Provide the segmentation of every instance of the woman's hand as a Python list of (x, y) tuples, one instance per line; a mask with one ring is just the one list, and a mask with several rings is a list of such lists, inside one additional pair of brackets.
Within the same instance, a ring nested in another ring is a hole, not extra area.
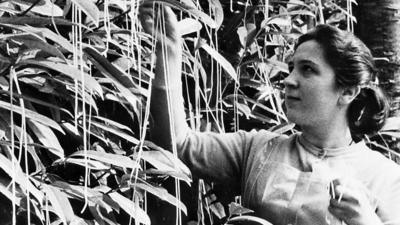
[(328, 210), (335, 216), (349, 225), (378, 225), (382, 223), (377, 215), (376, 216), (375, 210), (372, 206), (366, 194), (365, 189), (362, 185), (352, 181), (340, 179), (337, 179), (331, 182), (333, 183), (330, 192), (332, 196)]
[(170, 7), (159, 4), (149, 3), (144, 2), (139, 9), (139, 18), (141, 22), (143, 28), (145, 32), (149, 34), (156, 39), (158, 48), (163, 45), (168, 47), (168, 50), (172, 50), (180, 47), (180, 37), (178, 29), (178, 22), (176, 16)]

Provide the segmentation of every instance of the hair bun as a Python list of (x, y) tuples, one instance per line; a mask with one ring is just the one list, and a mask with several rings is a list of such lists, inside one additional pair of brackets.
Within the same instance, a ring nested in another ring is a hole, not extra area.
[(371, 134), (375, 133), (380, 130), (383, 126), (387, 117), (389, 105), (386, 97), (380, 88), (373, 85), (369, 86), (362, 87), (360, 93), (351, 104), (348, 112), (350, 121), (350, 128), (353, 133), (357, 135)]

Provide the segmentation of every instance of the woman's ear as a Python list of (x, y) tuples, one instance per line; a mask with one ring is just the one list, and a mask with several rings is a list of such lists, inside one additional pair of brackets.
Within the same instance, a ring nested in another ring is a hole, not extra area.
[(349, 105), (357, 96), (360, 92), (361, 91), (361, 87), (358, 85), (350, 87), (344, 87), (341, 92), (341, 94), (339, 98), (338, 103), (340, 105)]

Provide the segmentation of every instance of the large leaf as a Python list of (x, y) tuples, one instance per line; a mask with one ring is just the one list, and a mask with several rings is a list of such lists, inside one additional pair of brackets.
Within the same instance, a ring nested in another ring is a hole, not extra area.
[(38, 202), (42, 202), (44, 198), (43, 193), (36, 188), (32, 183), (29, 178), (27, 174), (24, 173), (18, 163), (17, 159), (15, 157), (14, 160), (17, 163), (14, 163), (9, 159), (4, 156), (4, 155), (0, 154), (0, 168), (4, 170), (8, 175), (10, 177), (15, 181), (24, 192), (28, 191), (36, 198)]
[(129, 127), (117, 122), (104, 117), (98, 116), (93, 116), (92, 119), (96, 119), (101, 121), (106, 124), (109, 125), (116, 127), (122, 130), (128, 131), (129, 133), (133, 133), (131, 129), (130, 127), (129, 129)]
[[(14, 96), (14, 97), (23, 99), (24, 101), (31, 102), (47, 107), (55, 110), (64, 112), (66, 114), (72, 118), (73, 118), (73, 115), (67, 110), (49, 102), (47, 99), (43, 99), (35, 98), (26, 94), (21, 95), (15, 92), (11, 94)], [(10, 95), (10, 91), (6, 91), (0, 90), (0, 93), (4, 93), (8, 95)]]
[(301, 15), (305, 15), (313, 17), (315, 17), (315, 14), (312, 12), (308, 10), (296, 10), (294, 11), (286, 12), (275, 15), (268, 18), (262, 22), (262, 27), (266, 26), (268, 24), (276, 18), (283, 17), (292, 16)]
[(202, 48), (213, 58), (215, 59), (230, 76), (235, 82), (238, 82), (238, 76), (235, 69), (233, 67), (222, 55), (218, 53), (218, 51), (211, 47), (203, 41), (201, 41), (200, 46)]
[(124, 87), (128, 89), (139, 89), (139, 87), (125, 74), (120, 70), (113, 65), (108, 59), (103, 56), (97, 51), (94, 49), (90, 47), (86, 47), (85, 49), (84, 47), (84, 52), (88, 57), (90, 61), (96, 65), (96, 67), (107, 75), (114, 81), (115, 81)]
[[(59, 17), (63, 15), (63, 11), (60, 7), (53, 3), (49, 0), (42, 0), (32, 8), (29, 10), (31, 11), (41, 15)], [(22, 10), (26, 10), (32, 6), (32, 4), (36, 4), (35, 3), (34, 1), (30, 2), (25, 0), (13, 0), (12, 2), (19, 5), (20, 6)]]
[(117, 167), (127, 168), (136, 169), (141, 167), (139, 166), (137, 162), (126, 156), (101, 152), (90, 150), (86, 150), (88, 151), (80, 151), (76, 152), (69, 156), (70, 157), (75, 157), (84, 158), (85, 156), (89, 158), (97, 160), (101, 162), (106, 163), (113, 165)]
[(93, 1), (87, 0), (70, 0), (74, 3), (83, 11), (84, 11), (89, 18), (93, 21), (96, 26), (98, 26), (99, 22), (100, 12), (96, 5), (95, 5)]
[(141, 209), (138, 204), (132, 201), (118, 193), (114, 192), (110, 193), (109, 194), (109, 195), (112, 199), (113, 200), (118, 203), (120, 207), (138, 222), (146, 225), (150, 225), (150, 219), (146, 212)]
[(64, 158), (64, 151), (59, 142), (57, 137), (52, 130), (48, 127), (36, 122), (32, 121), (28, 123), (34, 134), (44, 146), (48, 147), (49, 151), (61, 158)]
[(104, 124), (99, 123), (95, 121), (91, 121), (91, 125), (94, 126), (95, 126), (106, 131), (118, 136), (134, 144), (138, 144), (139, 142), (132, 134), (128, 134), (123, 131), (122, 131), (111, 126), (108, 126)]
[[(53, 128), (59, 131), (64, 134), (65, 134), (63, 130), (59, 125), (58, 123), (51, 119), (38, 113), (28, 109), (24, 109), (25, 116), (29, 119), (36, 121), (46, 126), (48, 126)], [(21, 107), (16, 105), (11, 105), (10, 103), (2, 101), (0, 101), (0, 108), (3, 108), (7, 110), (15, 112), (22, 115), (22, 111), (23, 111)]]
[[(34, 162), (35, 168), (36, 169), (34, 172), (32, 166), (30, 166), (30, 170), (33, 174), (34, 173), (45, 170), (45, 166), (43, 164), (36, 151), (38, 150), (34, 148), (37, 146), (31, 144), (35, 143), (34, 142), (31, 136), (27, 133), (25, 133), (26, 137), (26, 139), (23, 143), (17, 142), (14, 141), (14, 145), (16, 146), (20, 144), (24, 144), (26, 140), (27, 143), (26, 148), (26, 149), (32, 158)], [(14, 124), (14, 132), (17, 137), (22, 137), (22, 129)], [(9, 143), (2, 146), (7, 146), (12, 147), (12, 143), (10, 141)], [(11, 152), (10, 148), (9, 151)], [(12, 124), (8, 125), (11, 126), (11, 125)]]
[(112, 81), (113, 85), (120, 91), (122, 96), (129, 102), (134, 111), (138, 116), (139, 110), (137, 106), (140, 102), (137, 96), (132, 93), (137, 93), (146, 94), (141, 92), (141, 88), (139, 87), (127, 76), (104, 57), (95, 50), (91, 48), (85, 48), (84, 51), (88, 56), (89, 60), (107, 77)]
[(282, 134), (283, 134), (290, 130), (294, 129), (295, 125), (294, 123), (288, 122), (284, 122), (282, 123), (277, 125), (270, 128), (269, 130), (275, 133)]
[(34, 27), (26, 26), (16, 26), (21, 30), (26, 31), (37, 34), (38, 35), (47, 38), (56, 43), (61, 47), (69, 51), (69, 52), (73, 52), (73, 45), (66, 39), (62, 36), (55, 33), (49, 29), (47, 28)]
[(182, 20), (181, 19), (178, 23), (178, 26), (179, 32), (181, 36), (192, 33), (197, 32), (199, 32), (202, 28), (202, 24), (196, 20), (191, 18), (187, 18)]
[(82, 166), (82, 167), (87, 168), (91, 170), (109, 170), (110, 168), (110, 166), (104, 164), (104, 163), (94, 160), (90, 159), (78, 158), (69, 158), (65, 160), (57, 160), (52, 164), (55, 165), (60, 164), (64, 164), (65, 162)]
[[(4, 177), (0, 177), (0, 193), (2, 194), (15, 204), (18, 206), (20, 205), (21, 197), (17, 195), (13, 196), (12, 187), (11, 187), (9, 179), (7, 179)], [(22, 194), (22, 192), (17, 190), (18, 195), (19, 194)]]
[(37, 49), (47, 53), (52, 56), (58, 57), (59, 58), (65, 60), (65, 59), (64, 55), (60, 52), (60, 50), (44, 41), (44, 40), (32, 35), (28, 34), (10, 34), (12, 35), (7, 35), (2, 37), (3, 39), (7, 39), (15, 41), (21, 43), (27, 47), (27, 51), (31, 51)]
[(83, 71), (83, 79), (81, 75), (82, 73), (79, 69), (78, 69), (71, 65), (70, 65), (63, 63), (46, 60), (24, 60), (18, 63), (18, 65), (35, 65), (44, 67), (53, 70), (57, 71), (81, 82), (81, 83), (84, 82), (86, 86), (90, 90), (92, 90), (98, 94), (102, 97), (103, 95), (102, 89), (99, 83), (92, 77), (88, 74), (84, 72)]
[(59, 18), (49, 18), (30, 16), (23, 16), (19, 17), (0, 17), (0, 23), (3, 24), (27, 25), (42, 27), (53, 24), (53, 22), (58, 25), (67, 26), (71, 26), (78, 25), (68, 20)]
[(248, 97), (243, 95), (238, 95), (236, 96), (232, 94), (227, 96), (224, 98), (234, 103), (234, 99), (238, 99), (243, 101), (248, 102), (253, 104), (252, 108), (256, 108), (254, 107), (256, 106), (270, 113), (271, 113), (276, 116), (279, 117), (285, 121), (287, 120), (287, 119), (283, 113), (283, 112), (278, 111), (270, 108), (257, 101), (252, 99)]
[(390, 117), (386, 119), (385, 124), (381, 130), (384, 131), (396, 131), (394, 130), (400, 131), (400, 117)]
[(238, 215), (252, 213), (255, 211), (246, 208), (242, 206), (239, 204), (233, 202), (229, 204), (229, 213), (232, 217), (234, 215)]
[(175, 156), (170, 152), (163, 149), (155, 145), (150, 142), (145, 142), (145, 145), (153, 149), (156, 149), (156, 151), (145, 151), (141, 152), (141, 158), (146, 161), (152, 165), (157, 169), (161, 171), (179, 172), (180, 176), (175, 176), (176, 178), (181, 179), (190, 184), (191, 180), (191, 173), (187, 166), (184, 164)]
[(62, 192), (56, 188), (50, 185), (42, 184), (47, 197), (56, 213), (60, 218), (63, 222), (64, 224), (68, 224), (75, 219), (75, 215), (73, 211), (72, 207), (65, 193)]
[(222, 24), (224, 18), (224, 14), (222, 6), (219, 0), (208, 0), (210, 5), (210, 7), (214, 12), (216, 25), (218, 29)]
[(131, 187), (140, 189), (152, 194), (157, 197), (175, 206), (181, 210), (186, 214), (187, 214), (187, 209), (185, 205), (174, 196), (168, 193), (168, 192), (165, 188), (161, 187), (157, 187), (152, 185), (141, 179), (135, 179), (130, 175), (123, 175), (125, 176), (121, 179), (126, 179), (130, 181), (128, 185)]
[(86, 195), (86, 199), (91, 203), (98, 206), (102, 207), (108, 211), (112, 211), (112, 207), (105, 202), (103, 198), (108, 198), (106, 195), (99, 191), (91, 188), (89, 187), (85, 188), (84, 186), (74, 185), (61, 181), (56, 181), (52, 183), (52, 186), (56, 187), (61, 191), (62, 191), (68, 195), (68, 197), (77, 199), (82, 200), (84, 200)]

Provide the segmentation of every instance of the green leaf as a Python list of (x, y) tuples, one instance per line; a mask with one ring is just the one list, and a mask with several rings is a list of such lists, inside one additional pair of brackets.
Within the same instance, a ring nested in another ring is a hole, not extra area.
[(53, 165), (62, 164), (66, 163), (64, 162), (75, 164), (83, 167), (88, 168), (92, 170), (106, 170), (110, 169), (110, 166), (104, 164), (104, 163), (90, 159), (72, 158), (68, 158), (65, 160), (58, 160), (54, 161)]
[(30, 16), (23, 16), (21, 17), (0, 17), (0, 25), (3, 24), (27, 25), (38, 27), (43, 27), (47, 25), (52, 25), (54, 21), (55, 25), (69, 26), (77, 26), (78, 24), (73, 23), (70, 21), (65, 19), (57, 18), (49, 18)]
[(98, 94), (102, 97), (103, 96), (103, 92), (101, 87), (99, 83), (92, 77), (88, 74), (84, 72), (83, 73), (83, 80), (81, 75), (82, 71), (74, 67), (74, 66), (63, 63), (50, 61), (48, 60), (24, 60), (18, 63), (18, 65), (35, 65), (47, 68), (59, 72), (79, 81), (82, 83), (84, 78), (84, 80), (85, 84), (88, 89), (92, 90)]
[(261, 27), (264, 27), (271, 23), (272, 20), (273, 22), (276, 18), (283, 17), (292, 16), (301, 15), (305, 15), (313, 17), (315, 17), (315, 14), (312, 12), (308, 10), (293, 10), (295, 11), (286, 12), (275, 15), (268, 18), (261, 23)]
[(276, 116), (279, 117), (285, 121), (288, 119), (283, 115), (283, 113), (273, 109), (271, 109), (268, 107), (259, 102), (248, 97), (243, 95), (238, 95), (236, 96), (232, 94), (227, 96), (224, 98), (230, 101), (230, 102), (234, 102), (235, 99), (238, 99), (247, 102), (251, 103), (254, 105), (250, 108), (254, 108), (256, 106), (262, 109), (267, 111), (267, 112), (271, 113)]
[(255, 211), (246, 208), (236, 203), (233, 202), (229, 204), (229, 213), (231, 216), (234, 215), (238, 215), (252, 213)]
[[(153, 186), (141, 179), (136, 179), (127, 173), (126, 175), (124, 175), (122, 179), (126, 178), (124, 179), (131, 181), (128, 185), (131, 187), (140, 189), (152, 194), (157, 197), (164, 201), (165, 201), (175, 206), (181, 210), (186, 214), (187, 214), (187, 209), (185, 205), (174, 196), (168, 193), (169, 192), (165, 189), (166, 188)], [(133, 181), (136, 180), (136, 182)]]
[[(26, 137), (27, 147), (26, 149), (32, 158), (34, 162), (35, 166), (35, 171), (33, 171), (33, 169), (30, 165), (30, 171), (34, 173), (45, 170), (45, 167), (42, 162), (38, 155), (37, 155), (35, 147), (35, 146), (31, 144), (34, 143), (34, 142), (30, 135), (26, 133)], [(14, 124), (14, 132), (17, 137), (21, 137), (22, 131), (21, 127), (19, 127)], [(7, 143), (9, 144), (2, 145), (5, 146), (12, 146), (11, 142)], [(21, 144), (19, 143), (13, 142), (15, 146)], [(3, 113), (2, 116), (4, 116)], [(8, 125), (11, 126), (11, 125), (12, 124)]]
[(215, 20), (217, 27), (216, 27), (217, 29), (221, 26), (224, 19), (224, 12), (221, 4), (219, 0), (208, 0), (210, 7), (213, 11), (215, 16)]
[(390, 154), (392, 154), (396, 156), (396, 157), (400, 157), (400, 153), (396, 152), (396, 151), (391, 149), (387, 147), (377, 143), (378, 142), (373, 141), (369, 141), (368, 144), (370, 144), (376, 147), (386, 151)]
[(107, 75), (116, 83), (118, 83), (124, 87), (128, 89), (139, 89), (137, 85), (125, 74), (120, 70), (113, 65), (108, 59), (103, 56), (97, 51), (94, 49), (90, 47), (86, 47), (83, 51), (88, 57), (90, 61), (96, 65), (96, 67)]
[(112, 207), (103, 200), (106, 198), (108, 198), (108, 196), (97, 190), (89, 187), (85, 188), (84, 186), (74, 185), (61, 181), (56, 181), (52, 183), (52, 186), (56, 187), (61, 191), (67, 194), (69, 196), (68, 197), (81, 200), (85, 200), (85, 194), (87, 199), (91, 204), (99, 206), (107, 210), (107, 211), (111, 211)]
[(138, 222), (146, 225), (150, 225), (150, 219), (146, 212), (141, 209), (138, 204), (132, 201), (118, 193), (114, 192), (113, 192), (108, 195), (112, 198), (111, 199), (118, 203), (120, 207)]
[(87, 55), (89, 59), (104, 75), (110, 79), (115, 86), (120, 92), (122, 96), (128, 101), (136, 114), (139, 115), (140, 111), (138, 108), (138, 104), (140, 104), (140, 99), (132, 93), (138, 93), (143, 94), (142, 89), (135, 84), (130, 78), (117, 68), (110, 62), (104, 57), (95, 50), (88, 47), (83, 50)]
[(202, 24), (196, 20), (191, 18), (186, 18), (182, 20), (181, 19), (178, 23), (178, 26), (179, 32), (181, 36), (192, 33), (197, 32), (199, 32), (202, 28)]
[(126, 133), (122, 131), (107, 125), (99, 123), (95, 121), (91, 121), (91, 125), (95, 126), (106, 131), (118, 136), (132, 143), (137, 144), (139, 143), (139, 139), (138, 141), (133, 135), (129, 134)]
[(85, 12), (86, 15), (93, 21), (96, 26), (96, 28), (99, 24), (100, 12), (98, 8), (94, 2), (89, 0), (71, 0), (72, 2), (78, 6), (79, 6), (80, 9)]
[(7, 39), (22, 43), (24, 45), (28, 48), (27, 51), (31, 51), (34, 49), (38, 49), (51, 55), (59, 58), (65, 61), (65, 58), (61, 51), (52, 45), (51, 45), (44, 41), (44, 40), (32, 35), (28, 34), (18, 34), (14, 35), (8, 35), (5, 37), (3, 36), (4, 39)]
[(26, 31), (37, 34), (38, 35), (47, 38), (52, 41), (56, 43), (61, 47), (69, 51), (69, 52), (73, 52), (73, 48), (74, 48), (70, 42), (62, 36), (55, 33), (49, 29), (47, 28), (32, 27), (26, 26), (18, 26), (18, 29)]
[[(170, 152), (163, 149), (157, 146), (150, 142), (145, 141), (145, 146), (147, 146), (153, 149), (156, 149), (156, 151), (145, 151), (141, 152), (141, 158), (146, 161), (152, 165), (157, 169), (163, 171), (175, 171), (185, 175), (186, 178), (183, 180), (186, 181), (189, 185), (191, 181), (191, 173), (187, 166), (183, 163)], [(179, 179), (181, 178), (179, 177), (175, 177)]]
[(0, 154), (0, 168), (2, 168), (8, 175), (10, 177), (17, 183), (24, 193), (27, 191), (34, 196), (39, 203), (43, 202), (44, 197), (42, 192), (37, 189), (32, 183), (29, 178), (27, 174), (24, 173), (18, 163), (17, 159), (15, 157), (14, 159), (15, 163), (13, 164), (11, 160), (5, 157), (4, 155)]
[(247, 215), (245, 216), (240, 216), (232, 218), (227, 221), (228, 224), (234, 223), (247, 224), (251, 223), (252, 224), (269, 225), (273, 225), (272, 223), (268, 222), (268, 221), (258, 217), (253, 216), (249, 216)]
[(400, 117), (390, 117), (388, 118), (387, 118), (383, 127), (381, 130), (382, 131), (390, 131), (399, 130), (400, 132)]
[[(72, 118), (73, 118), (73, 115), (67, 110), (49, 102), (47, 99), (43, 99), (36, 98), (29, 96), (26, 94), (21, 95), (17, 93), (13, 92), (12, 95), (17, 98), (20, 98), (28, 102), (33, 102), (40, 105), (50, 108), (55, 110), (64, 112), (66, 114)], [(10, 95), (10, 91), (9, 90), (7, 91), (0, 90), (0, 93), (4, 93), (8, 95)]]
[(65, 193), (64, 193), (60, 191), (56, 188), (49, 185), (43, 184), (42, 183), (43, 187), (44, 192), (45, 190), (46, 196), (50, 202), (54, 210), (63, 222), (64, 224), (68, 224), (75, 219), (75, 215), (73, 211), (72, 207)]
[(267, 129), (275, 133), (282, 134), (290, 130), (292, 130), (295, 126), (295, 124), (290, 122), (284, 122), (282, 123), (272, 127), (269, 129)]
[[(63, 130), (59, 125), (58, 123), (51, 119), (38, 113), (31, 110), (25, 108), (24, 111), (27, 118), (40, 123), (46, 126), (48, 126), (53, 128), (59, 131), (63, 134), (65, 134)], [(15, 112), (21, 115), (22, 115), (22, 110), (20, 106), (15, 105), (11, 105), (10, 103), (2, 101), (0, 101), (0, 108), (3, 108), (7, 110)]]
[[(32, 8), (29, 10), (31, 11), (41, 15), (59, 17), (63, 15), (63, 11), (60, 7), (53, 3), (49, 0), (41, 0), (39, 4), (37, 4)], [(13, 0), (12, 3), (17, 4), (20, 6), (23, 11), (24, 11), (31, 7), (32, 4), (35, 4), (35, 2), (31, 2), (24, 0)]]
[(99, 225), (106, 225), (108, 224), (117, 225), (118, 223), (113, 213), (114, 212), (108, 212), (101, 208), (96, 206), (89, 203), (89, 209), (95, 220), (98, 224)]
[(131, 129), (132, 128), (128, 128), (130, 127), (124, 125), (117, 122), (104, 117), (98, 116), (93, 116), (92, 119), (96, 119), (99, 120), (108, 125), (110, 125), (118, 128), (129, 132), (129, 133), (133, 133)]
[(64, 158), (64, 151), (59, 142), (57, 137), (54, 133), (50, 128), (39, 123), (33, 121), (29, 121), (28, 123), (34, 134), (44, 146), (48, 147), (49, 151), (61, 158)]
[(21, 197), (20, 198), (19, 194), (22, 194), (22, 192), (17, 190), (17, 194), (13, 197), (13, 194), (11, 190), (10, 180), (9, 180), (4, 177), (0, 177), (0, 193), (2, 194), (15, 204), (18, 206), (20, 205)]
[(394, 138), (400, 139), (400, 131), (382, 131), (378, 133), (380, 134), (390, 136)]
[(213, 48), (211, 48), (207, 43), (206, 45), (205, 41), (201, 41), (200, 46), (202, 48), (213, 58), (215, 59), (237, 84), (238, 80), (237, 78), (238, 76), (235, 69), (233, 67), (226, 59)]
[(89, 158), (97, 160), (103, 163), (107, 163), (118, 167), (136, 169), (141, 167), (139, 166), (137, 162), (126, 156), (119, 155), (107, 153), (100, 152), (91, 150), (86, 150), (88, 151), (80, 151), (76, 152), (69, 156), (69, 158), (72, 157), (76, 157), (83, 158), (86, 156)]

